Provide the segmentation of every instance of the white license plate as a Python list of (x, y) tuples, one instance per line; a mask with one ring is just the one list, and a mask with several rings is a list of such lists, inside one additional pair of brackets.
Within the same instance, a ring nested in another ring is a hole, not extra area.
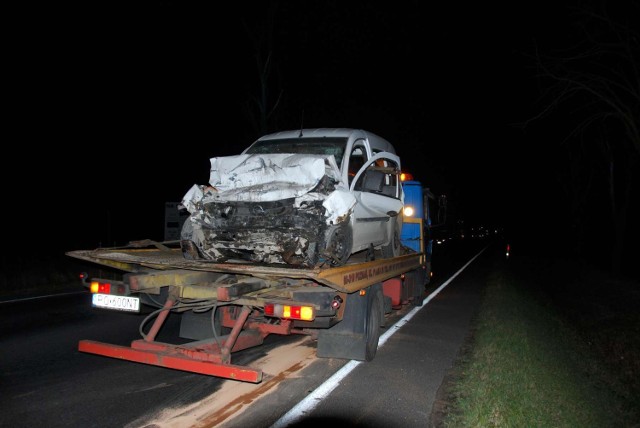
[(94, 307), (104, 308), (123, 311), (139, 312), (140, 308), (140, 299), (136, 297), (121, 296), (105, 294), (93, 294), (92, 299), (92, 303)]

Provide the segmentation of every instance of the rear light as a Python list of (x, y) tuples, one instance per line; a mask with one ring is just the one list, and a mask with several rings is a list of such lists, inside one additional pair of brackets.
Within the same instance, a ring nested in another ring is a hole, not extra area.
[(335, 310), (336, 310), (340, 307), (343, 302), (343, 300), (340, 296), (336, 295), (333, 299), (331, 303), (331, 308)]
[(266, 304), (264, 307), (264, 312), (266, 316), (275, 316), (274, 313), (274, 304)]
[(102, 282), (96, 281), (92, 281), (90, 287), (90, 289), (91, 293), (110, 294), (111, 294), (111, 284), (109, 283)]
[(124, 295), (128, 295), (128, 288), (122, 283), (117, 281), (113, 282), (115, 283), (98, 280), (92, 280), (90, 284), (90, 292), (94, 294), (103, 294)]
[(88, 287), (90, 287), (89, 278), (88, 274), (85, 272), (83, 272), (79, 274), (79, 277), (83, 286)]
[(290, 319), (295, 319), (307, 321), (312, 321), (315, 317), (315, 311), (313, 306), (291, 305), (287, 305), (271, 303), (266, 303), (264, 306), (264, 315), (269, 316)]

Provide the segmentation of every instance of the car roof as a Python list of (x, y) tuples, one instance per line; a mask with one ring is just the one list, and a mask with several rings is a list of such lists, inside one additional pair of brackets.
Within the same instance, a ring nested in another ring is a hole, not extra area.
[(304, 129), (282, 131), (270, 134), (260, 137), (257, 141), (265, 140), (297, 138), (301, 137), (312, 138), (335, 137), (341, 137), (345, 138), (356, 137), (367, 138), (373, 150), (389, 152), (395, 154), (395, 150), (392, 144), (385, 139), (371, 132), (360, 129), (344, 128), (302, 128)]

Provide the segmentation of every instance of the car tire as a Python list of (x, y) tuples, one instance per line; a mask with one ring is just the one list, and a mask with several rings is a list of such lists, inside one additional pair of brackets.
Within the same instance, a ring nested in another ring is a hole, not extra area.
[(327, 231), (325, 240), (326, 244), (324, 255), (330, 260), (331, 266), (341, 266), (345, 264), (350, 257), (353, 243), (353, 232), (349, 223), (349, 221), (344, 221), (337, 225), (331, 225)]
[(182, 228), (180, 237), (181, 237), (180, 243), (181, 249), (183, 256), (186, 260), (197, 260), (202, 258), (202, 257), (193, 239), (193, 224), (188, 218), (184, 223)]
[(382, 256), (384, 258), (392, 258), (401, 255), (401, 246), (402, 248), (400, 237), (400, 226), (397, 218), (392, 218), (391, 220), (393, 223), (390, 243), (386, 245), (381, 248)]

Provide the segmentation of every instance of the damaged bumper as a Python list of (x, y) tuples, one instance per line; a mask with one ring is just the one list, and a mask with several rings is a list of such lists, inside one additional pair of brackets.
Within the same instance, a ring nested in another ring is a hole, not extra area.
[(316, 264), (323, 249), (327, 226), (325, 222), (324, 209), (321, 202), (315, 201), (300, 208), (295, 208), (293, 199), (281, 201), (253, 203), (243, 202), (208, 203), (199, 215), (192, 216), (188, 221), (192, 223), (184, 229), (182, 239), (193, 241), (200, 253), (195, 256), (220, 262), (236, 259), (264, 263), (283, 263), (293, 265), (311, 266)]
[(336, 265), (344, 263), (350, 254), (349, 217), (356, 200), (351, 194), (339, 186), (337, 170), (332, 158), (273, 155), (242, 155), (212, 160), (211, 186), (193, 185), (181, 203), (191, 214), (183, 227), (181, 239), (184, 257), (195, 259), (200, 258), (220, 262), (236, 260), (309, 267), (326, 262)]

